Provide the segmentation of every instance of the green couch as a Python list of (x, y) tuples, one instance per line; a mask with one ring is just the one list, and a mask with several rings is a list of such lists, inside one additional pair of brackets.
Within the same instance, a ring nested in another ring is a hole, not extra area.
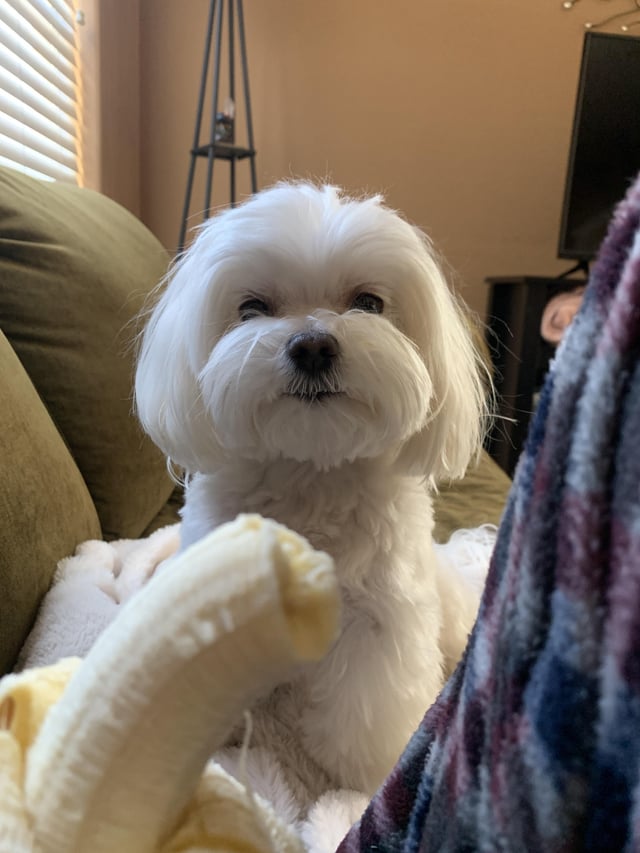
[(162, 455), (142, 433), (131, 411), (133, 320), (166, 270), (168, 259), (163, 247), (135, 217), (102, 195), (63, 184), (42, 182), (0, 167), (0, 673), (11, 667), (35, 616), (39, 602), (49, 586), (57, 561), (73, 552), (78, 543), (90, 538), (135, 538), (177, 518), (177, 497)]
[[(100, 194), (71, 186), (39, 181), (0, 167), (0, 674), (10, 669), (27, 634), (59, 560), (72, 553), (79, 543), (89, 538), (137, 538), (176, 520), (181, 497), (168, 475), (163, 456), (142, 433), (132, 413), (133, 341), (137, 330), (136, 320), (151, 291), (165, 273), (169, 257), (154, 236), (130, 213)], [(445, 539), (452, 528), (498, 521), (510, 481), (486, 455), (478, 467), (461, 482), (443, 490), (437, 504), (437, 539)]]

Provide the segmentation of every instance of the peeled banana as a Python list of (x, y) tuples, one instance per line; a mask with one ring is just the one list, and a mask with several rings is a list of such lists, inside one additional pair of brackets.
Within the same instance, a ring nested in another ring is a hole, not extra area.
[[(240, 516), (183, 552), (123, 608), (70, 679), (61, 699), (50, 710), (26, 756), (22, 777), (24, 805), (33, 853), (154, 853), (162, 849), (301, 851), (300, 841), (262, 804), (256, 813), (256, 802), (232, 779), (223, 783), (242, 800), (243, 845), (226, 846), (224, 819), (210, 819), (216, 769), (203, 777), (203, 770), (212, 753), (221, 746), (244, 709), (290, 675), (296, 664), (321, 658), (336, 636), (339, 622), (339, 596), (331, 559), (282, 526), (256, 516)], [(171, 839), (177, 831), (194, 838), (197, 846), (172, 848)], [(185, 823), (192, 819), (197, 830), (190, 833)], [(2, 826), (4, 805), (0, 804), (0, 830)]]

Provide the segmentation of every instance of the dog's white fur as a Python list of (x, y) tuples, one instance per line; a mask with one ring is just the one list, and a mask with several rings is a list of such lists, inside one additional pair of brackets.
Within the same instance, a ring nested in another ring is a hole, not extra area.
[[(136, 377), (136, 407), (145, 429), (173, 462), (189, 474), (182, 529), (183, 548), (240, 512), (256, 512), (284, 523), (333, 556), (343, 595), (342, 633), (327, 657), (269, 696), (256, 712), (255, 737), (264, 747), (280, 742), (280, 757), (316, 796), (329, 787), (342, 787), (372, 793), (392, 767), (464, 647), (479, 598), (454, 572), (441, 570), (430, 540), (433, 522), (430, 488), (438, 479), (460, 477), (481, 444), (486, 389), (466, 321), (444, 279), (427, 238), (384, 205), (380, 197), (353, 200), (331, 186), (281, 183), (208, 220), (174, 269), (143, 334)], [(330, 370), (319, 376), (301, 375), (286, 348), (293, 335), (309, 332), (332, 335), (338, 348)], [(360, 294), (372, 294), (383, 301), (383, 313), (372, 313)]]

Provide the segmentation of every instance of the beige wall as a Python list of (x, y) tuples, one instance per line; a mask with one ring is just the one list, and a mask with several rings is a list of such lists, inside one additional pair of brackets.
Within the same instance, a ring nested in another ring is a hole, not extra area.
[(140, 44), (140, 0), (73, 0), (82, 12), (86, 23), (79, 30), (82, 65), (81, 97), (82, 107), (82, 166), (81, 183), (114, 198), (138, 216), (141, 211), (141, 165), (140, 106), (141, 83)]
[[(584, 19), (600, 12), (598, 0), (585, 0), (568, 14), (557, 0), (456, 0), (244, 0), (260, 186), (286, 176), (324, 176), (353, 190), (383, 190), (389, 202), (430, 232), (454, 269), (463, 294), (478, 312), (485, 311), (485, 276), (516, 273), (553, 274), (568, 267), (554, 258)], [(170, 250), (178, 236), (198, 92), (208, 0), (140, 0), (139, 32), (133, 23), (128, 28), (140, 41), (128, 47), (129, 60), (139, 50), (139, 213)], [(228, 201), (227, 164), (216, 163), (215, 202)], [(130, 159), (138, 125), (120, 145)], [(206, 164), (198, 165), (199, 187), (192, 210), (202, 206), (201, 184)], [(248, 191), (248, 166), (239, 164), (240, 190)]]

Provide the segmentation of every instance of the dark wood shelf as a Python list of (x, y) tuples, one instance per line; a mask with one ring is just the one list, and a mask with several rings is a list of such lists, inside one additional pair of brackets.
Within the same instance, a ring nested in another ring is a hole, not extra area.
[(530, 419), (535, 407), (535, 397), (554, 350), (540, 335), (540, 323), (547, 302), (557, 294), (585, 284), (582, 278), (555, 278), (532, 276), (486, 278), (491, 290), (487, 322), (487, 342), (491, 352), (494, 370), (494, 380), (498, 398), (498, 417), (488, 440), (487, 448), (490, 454), (508, 474), (512, 475), (527, 435)]

